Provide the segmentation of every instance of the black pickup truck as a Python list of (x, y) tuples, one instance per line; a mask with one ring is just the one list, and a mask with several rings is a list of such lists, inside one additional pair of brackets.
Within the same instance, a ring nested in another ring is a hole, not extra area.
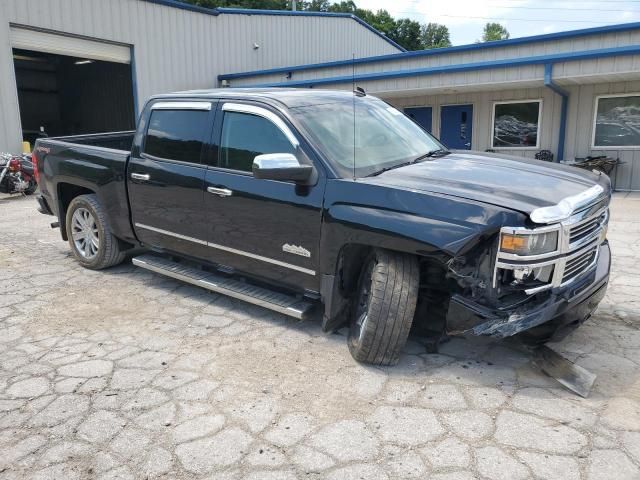
[(475, 152), (452, 152), (391, 105), (362, 93), (283, 89), (220, 89), (155, 96), (144, 107), (137, 131), (37, 140), (34, 152), (41, 190), (39, 210), (54, 215), (76, 259), (86, 268), (101, 269), (120, 263), (129, 254), (135, 265), (299, 318), (320, 310), (325, 332), (349, 323), (348, 347), (356, 360), (375, 364), (394, 365), (412, 327), (436, 341), (448, 333), (519, 337), (539, 344), (562, 335), (588, 318), (606, 292), (611, 257), (606, 237), (611, 189), (609, 177), (555, 164)]

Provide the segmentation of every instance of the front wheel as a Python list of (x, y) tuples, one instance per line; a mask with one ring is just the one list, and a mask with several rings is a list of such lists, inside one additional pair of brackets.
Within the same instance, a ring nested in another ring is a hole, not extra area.
[(125, 256), (121, 250), (117, 239), (111, 232), (106, 216), (96, 196), (97, 195), (80, 195), (72, 200), (67, 210), (66, 217), (66, 230), (69, 243), (74, 256), (84, 267), (97, 270), (106, 268), (121, 263)]
[(351, 317), (348, 343), (351, 354), (357, 361), (378, 365), (393, 365), (398, 362), (400, 353), (406, 342), (412, 324), (418, 296), (419, 284), (419, 263), (415, 256), (376, 248), (368, 258), (361, 272), (356, 300)]

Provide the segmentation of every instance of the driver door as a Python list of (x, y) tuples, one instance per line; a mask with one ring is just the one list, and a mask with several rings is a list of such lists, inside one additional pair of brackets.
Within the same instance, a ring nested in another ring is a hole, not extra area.
[(311, 162), (304, 152), (299, 137), (285, 119), (269, 107), (255, 104), (227, 101), (219, 103), (214, 136), (217, 153), (205, 175), (204, 213), (210, 252), (210, 260), (250, 274), (293, 287), (314, 290), (319, 290), (318, 257), (325, 179), (324, 172), (316, 164), (317, 182), (310, 186), (300, 186), (293, 182), (254, 178), (252, 171), (253, 160), (256, 155), (275, 153), (293, 153), (300, 163)]

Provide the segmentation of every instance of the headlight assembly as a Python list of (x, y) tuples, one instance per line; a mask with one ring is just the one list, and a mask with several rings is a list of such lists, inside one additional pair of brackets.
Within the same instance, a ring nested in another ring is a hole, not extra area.
[(502, 233), (500, 243), (500, 251), (521, 256), (527, 256), (540, 255), (556, 251), (558, 247), (558, 231), (551, 231), (544, 233)]
[(503, 226), (499, 233), (492, 286), (497, 289), (499, 295), (509, 295), (521, 292), (530, 295), (554, 288), (566, 286), (596, 268), (600, 246), (605, 240), (607, 230), (608, 210), (606, 205), (601, 202), (574, 213), (567, 219), (559, 223), (529, 228), (522, 226)]

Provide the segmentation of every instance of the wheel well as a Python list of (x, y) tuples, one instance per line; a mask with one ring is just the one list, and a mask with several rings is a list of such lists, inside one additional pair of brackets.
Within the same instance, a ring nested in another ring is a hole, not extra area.
[[(366, 258), (374, 247), (361, 244), (348, 244), (343, 247), (340, 255), (338, 267), (338, 273), (341, 279), (341, 285), (344, 292), (348, 293), (352, 293), (357, 287), (360, 272)], [(420, 263), (420, 277), (421, 288), (437, 286), (441, 290), (450, 288), (451, 284), (447, 278), (447, 266), (445, 261), (446, 257), (425, 257), (417, 255)]]
[(361, 270), (365, 260), (371, 251), (373, 247), (360, 244), (348, 244), (343, 247), (339, 258), (338, 271), (341, 283), (341, 290), (346, 298), (356, 291)]
[[(443, 329), (450, 295), (457, 290), (457, 283), (447, 275), (448, 269), (447, 255), (429, 257), (419, 256), (420, 274), (420, 285), (418, 297), (418, 304), (414, 321), (418, 330), (423, 332)], [(374, 247), (360, 244), (349, 244), (343, 247), (339, 260), (338, 272), (341, 282), (341, 290), (344, 297), (351, 297), (357, 290), (360, 272), (367, 257)]]
[(69, 205), (73, 199), (81, 195), (90, 194), (94, 194), (95, 192), (85, 187), (67, 183), (59, 183), (58, 188), (59, 220), (62, 239), (67, 240), (66, 227), (66, 213)]

